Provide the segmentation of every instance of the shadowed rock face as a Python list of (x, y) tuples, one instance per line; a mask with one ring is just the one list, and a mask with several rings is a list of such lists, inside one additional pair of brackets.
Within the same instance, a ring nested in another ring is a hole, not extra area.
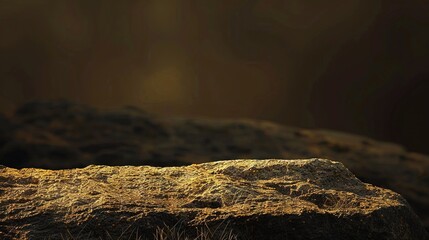
[(226, 229), (242, 239), (401, 239), (428, 239), (428, 235), (407, 203), (399, 194), (361, 182), (340, 163), (319, 159), (304, 160), (246, 160), (224, 161), (180, 167), (160, 168), (145, 166), (90, 166), (82, 169), (56, 170), (0, 168), (0, 239), (43, 239), (50, 237), (54, 239), (69, 235), (92, 239), (127, 236), (138, 231), (145, 237), (150, 237), (156, 226), (171, 225), (177, 222), (190, 234), (195, 234), (192, 229), (208, 226), (213, 228), (226, 222)]
[(92, 164), (113, 165), (127, 165), (178, 166), (227, 159), (260, 159), (269, 158), (290, 159), (320, 157), (340, 161), (360, 179), (378, 186), (391, 189), (404, 196), (429, 229), (429, 157), (419, 154), (408, 152), (398, 145), (376, 141), (368, 138), (325, 130), (313, 130), (293, 128), (262, 121), (240, 120), (172, 119), (154, 117), (132, 106), (115, 111), (102, 111), (86, 106), (63, 101), (55, 102), (33, 102), (25, 105), (18, 109), (15, 115), (8, 118), (0, 116), (0, 164), (16, 168), (29, 167), (58, 169), (84, 167)]

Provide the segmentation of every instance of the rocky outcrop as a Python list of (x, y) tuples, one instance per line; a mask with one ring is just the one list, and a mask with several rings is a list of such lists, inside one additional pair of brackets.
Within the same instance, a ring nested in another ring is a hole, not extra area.
[(428, 235), (407, 203), (399, 194), (361, 182), (340, 163), (319, 159), (303, 160), (246, 160), (224, 161), (180, 167), (160, 168), (145, 166), (90, 166), (85, 168), (67, 170), (17, 169), (0, 167), (0, 239), (60, 239), (66, 236), (81, 237), (85, 239), (117, 239), (121, 237), (127, 239), (131, 236), (152, 237), (158, 227), (168, 226), (171, 230), (173, 225), (179, 223), (185, 234), (195, 237), (198, 229), (215, 229), (223, 224), (223, 231), (238, 239), (377, 239), (419, 240), (428, 239)]
[(408, 152), (400, 146), (394, 144), (381, 142), (364, 137), (324, 130), (311, 130), (288, 127), (262, 121), (240, 120), (176, 119), (159, 118), (132, 107), (128, 107), (114, 111), (102, 111), (86, 106), (63, 101), (56, 102), (33, 102), (25, 105), (18, 109), (15, 115), (8, 118), (1, 118), (0, 130), (0, 164), (15, 168), (30, 167), (58, 169), (84, 167), (93, 164), (116, 165), (128, 165), (177, 166), (226, 159), (257, 159), (272, 158), (287, 159), (320, 157), (340, 161), (360, 179), (378, 186), (391, 189), (404, 196), (429, 229), (429, 156)]

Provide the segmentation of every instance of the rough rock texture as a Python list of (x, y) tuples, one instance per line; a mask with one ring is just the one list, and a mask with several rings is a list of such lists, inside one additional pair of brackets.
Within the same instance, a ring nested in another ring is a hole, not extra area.
[(81, 236), (85, 239), (114, 238), (130, 234), (131, 228), (136, 232), (145, 233), (147, 238), (161, 223), (172, 224), (180, 221), (184, 229), (216, 225), (227, 222), (227, 228), (241, 239), (394, 239), (402, 240), (413, 239), (419, 240), (428, 239), (427, 233), (407, 203), (399, 194), (361, 182), (340, 163), (319, 159), (304, 160), (247, 160), (225, 161), (193, 165), (184, 167), (159, 168), (146, 166), (135, 167), (131, 166), (114, 167), (104, 166), (91, 166), (81, 169), (64, 170), (16, 169), (4, 167), (0, 168), (0, 239), (28, 239), (61, 238), (61, 235)]
[(63, 101), (56, 102), (34, 102), (24, 105), (16, 111), (15, 115), (8, 118), (0, 116), (0, 164), (15, 168), (28, 167), (36, 167), (57, 169), (83, 167), (92, 164), (174, 166), (228, 159), (244, 158), (249, 159), (272, 158), (286, 159), (320, 157), (340, 161), (360, 179), (378, 186), (391, 189), (404, 196), (429, 229), (429, 156), (408, 152), (398, 145), (376, 141), (368, 138), (324, 130), (310, 130), (287, 127), (263, 121), (239, 120), (169, 119), (155, 117), (133, 107), (128, 107), (115, 111), (99, 111), (90, 107)]

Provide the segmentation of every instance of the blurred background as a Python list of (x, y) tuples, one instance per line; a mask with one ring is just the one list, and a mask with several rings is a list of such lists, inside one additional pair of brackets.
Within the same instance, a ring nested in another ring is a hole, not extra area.
[(429, 117), (428, 98), (429, 84), (429, 3), (424, 0), (399, 1), (391, 0), (311, 0), (307, 1), (289, 0), (210, 0), (200, 1), (156, 0), (98, 1), (76, 0), (0, 0), (0, 111), (9, 114), (22, 104), (35, 99), (66, 99), (103, 108), (133, 105), (162, 116), (201, 116), (215, 118), (251, 118), (268, 120), (287, 125), (310, 128), (325, 128), (355, 133), (402, 144), (409, 150), (428, 153)]

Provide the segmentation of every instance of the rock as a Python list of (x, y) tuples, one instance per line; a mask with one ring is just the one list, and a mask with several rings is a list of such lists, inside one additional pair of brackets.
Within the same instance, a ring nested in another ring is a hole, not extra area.
[(399, 194), (361, 182), (340, 163), (321, 159), (304, 160), (246, 160), (224, 161), (179, 167), (161, 168), (145, 166), (90, 166), (81, 169), (59, 170), (46, 170), (30, 168), (18, 170), (6, 167), (0, 168), (0, 239), (61, 239), (65, 236), (82, 237), (86, 239), (112, 239), (134, 237), (138, 231), (142, 237), (152, 237), (158, 227), (168, 226), (170, 230), (177, 222), (189, 237), (195, 237), (196, 229), (215, 228), (224, 223), (224, 230), (241, 239), (378, 239), (423, 240), (429, 238), (421, 223), (407, 203)]
[(8, 141), (0, 147), (0, 164), (16, 168), (28, 167), (58, 169), (82, 167), (93, 164), (110, 165), (127, 165), (178, 166), (227, 159), (262, 159), (267, 158), (290, 159), (319, 157), (340, 161), (361, 180), (378, 186), (394, 190), (405, 197), (429, 230), (429, 156), (409, 152), (397, 145), (373, 140), (365, 137), (325, 130), (314, 130), (294, 128), (263, 121), (243, 120), (221, 120), (170, 118), (160, 118), (135, 108), (129, 107), (114, 111), (101, 111), (83, 105), (62, 101), (57, 102), (32, 102), (21, 107), (14, 116), (7, 119), (13, 126), (9, 132)]

